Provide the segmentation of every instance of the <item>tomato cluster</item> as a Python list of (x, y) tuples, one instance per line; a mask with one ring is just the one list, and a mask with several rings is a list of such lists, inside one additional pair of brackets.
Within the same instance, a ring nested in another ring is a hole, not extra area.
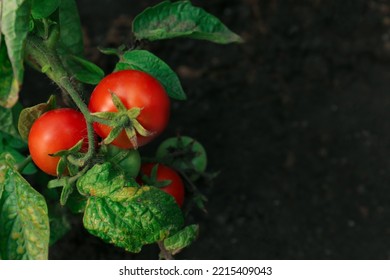
[[(189, 137), (182, 138), (185, 144), (191, 143), (194, 151), (204, 155), (200, 158), (195, 157), (191, 164), (179, 159), (171, 168), (163, 164), (151, 163), (141, 164), (141, 156), (136, 148), (148, 143), (158, 136), (166, 128), (169, 119), (170, 107), (169, 97), (157, 79), (144, 72), (136, 70), (123, 70), (108, 75), (97, 85), (91, 95), (88, 106), (91, 116), (95, 117), (93, 125), (95, 133), (103, 139), (113, 138), (107, 143), (101, 145), (99, 153), (104, 155), (104, 160), (112, 163), (114, 167), (121, 169), (124, 175), (129, 178), (137, 178), (138, 183), (156, 186), (174, 197), (178, 205), (182, 207), (185, 194), (183, 179), (174, 169), (181, 170), (193, 165), (198, 171), (203, 172), (206, 165), (205, 153), (203, 147), (198, 143), (193, 143)], [(81, 141), (83, 141), (78, 153), (85, 153), (88, 148), (87, 125), (83, 113), (66, 107), (49, 111), (40, 116), (32, 125), (29, 135), (28, 144), (32, 160), (42, 171), (54, 176), (62, 176), (67, 174), (58, 174), (58, 166), (60, 159), (59, 152), (69, 150)], [(157, 152), (156, 159), (161, 159), (169, 155), (171, 146), (178, 146), (176, 140), (168, 139), (160, 147)], [(116, 131), (115, 137), (111, 136)]]

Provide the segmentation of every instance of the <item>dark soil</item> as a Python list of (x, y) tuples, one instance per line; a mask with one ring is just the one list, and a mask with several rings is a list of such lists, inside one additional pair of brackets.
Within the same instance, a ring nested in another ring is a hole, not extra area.
[[(218, 17), (247, 41), (240, 45), (221, 45), (184, 39), (152, 43), (149, 48), (178, 72), (189, 98), (188, 102), (173, 102), (172, 122), (161, 140), (180, 131), (201, 141), (208, 151), (210, 171), (222, 171), (212, 187), (202, 188), (209, 198), (207, 215), (193, 210), (192, 220), (198, 222), (201, 230), (199, 238), (193, 245), (178, 255), (177, 259), (390, 259), (390, 2), (383, 0), (308, 0), (304, 1), (288, 0), (216, 0), (215, 1), (192, 1)], [(109, 72), (114, 64), (96, 51), (96, 46), (116, 46), (128, 40), (130, 20), (144, 8), (160, 1), (79, 0), (79, 4), (88, 48), (88, 57)], [(71, 232), (51, 249), (51, 259), (156, 259), (158, 252), (157, 246), (147, 246), (139, 255), (133, 255), (105, 243), (85, 232), (77, 219)], [(156, 148), (156, 144), (141, 152), (147, 153)]]

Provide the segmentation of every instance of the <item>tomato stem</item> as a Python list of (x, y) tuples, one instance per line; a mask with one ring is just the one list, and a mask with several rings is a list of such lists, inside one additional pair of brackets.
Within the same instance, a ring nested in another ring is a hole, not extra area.
[(86, 104), (83, 101), (79, 93), (75, 88), (75, 83), (71, 79), (62, 62), (59, 56), (51, 44), (34, 35), (28, 35), (26, 42), (26, 60), (36, 68), (41, 69), (47, 65), (51, 66), (44, 73), (59, 86), (63, 91), (69, 95), (84, 116), (86, 121), (88, 140), (88, 150), (83, 157), (79, 158), (69, 155), (69, 160), (80, 166), (84, 166), (94, 155), (95, 139), (93, 127), (93, 123), (94, 119), (91, 115)]
[(27, 165), (31, 162), (32, 162), (32, 159), (30, 154), (28, 157), (23, 160), (23, 161), (18, 164), (17, 164), (15, 168), (20, 172), (22, 172)]
[(165, 259), (166, 260), (174, 260), (173, 256), (172, 255), (165, 247), (163, 243), (163, 241), (158, 241), (157, 243), (160, 249), (160, 253), (161, 257)]

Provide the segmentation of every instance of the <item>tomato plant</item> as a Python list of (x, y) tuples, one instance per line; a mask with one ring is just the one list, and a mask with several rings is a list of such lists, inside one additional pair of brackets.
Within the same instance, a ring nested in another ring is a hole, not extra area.
[[(114, 245), (134, 253), (140, 252), (144, 245), (156, 243), (160, 249), (162, 258), (168, 259), (193, 242), (198, 232), (197, 224), (187, 225), (185, 220), (193, 202), (203, 207), (204, 197), (194, 184), (198, 176), (206, 174), (206, 151), (200, 143), (188, 137), (167, 140), (161, 145), (152, 161), (168, 164), (149, 165), (150, 157), (141, 156), (137, 148), (146, 145), (162, 133), (169, 123), (171, 99), (182, 102), (187, 98), (177, 74), (163, 60), (144, 48), (154, 41), (175, 38), (203, 40), (221, 44), (242, 42), (241, 38), (225, 26), (219, 19), (188, 1), (166, 1), (145, 10), (133, 19), (131, 43), (113, 48), (100, 48), (102, 54), (118, 56), (114, 69), (102, 69), (85, 57), (82, 29), (75, 0), (56, 1), (8, 0), (0, 2), (0, 120), (0, 259), (47, 259), (50, 246), (70, 229), (68, 218), (71, 213), (83, 214), (81, 221), (88, 232)], [(60, 89), (61, 93), (44, 102), (24, 109), (19, 99), (24, 76), (25, 63), (45, 75)], [(143, 179), (140, 186), (136, 181), (142, 164)], [(87, 84), (96, 86), (87, 101), (89, 94)], [(181, 211), (186, 186), (186, 209)], [(60, 100), (61, 108), (57, 107), (56, 98)], [(96, 133), (102, 138), (99, 144)]]
[(85, 152), (88, 146), (86, 122), (83, 114), (75, 110), (67, 108), (63, 108), (61, 109), (56, 109), (45, 113), (35, 121), (31, 128), (28, 139), (28, 146), (32, 159), (37, 166), (46, 173), (53, 176), (57, 175), (57, 165), (60, 159), (60, 156), (54, 156), (54, 154), (60, 151), (69, 149), (76, 145), (80, 140), (84, 140), (80, 152)]
[(161, 164), (153, 163), (142, 164), (141, 171), (142, 173), (139, 181), (146, 184), (151, 185), (158, 187), (163, 191), (173, 196), (177, 204), (182, 208), (184, 200), (185, 193), (184, 184), (178, 173), (171, 168)]
[[(121, 128), (126, 127), (117, 131), (117, 135), (112, 135), (112, 144), (122, 148), (132, 148), (145, 145), (157, 136), (164, 130), (168, 123), (170, 110), (170, 103), (169, 98), (162, 85), (152, 76), (144, 72), (136, 70), (122, 70), (108, 75), (100, 81), (92, 93), (89, 104), (89, 108), (92, 113), (101, 112), (118, 112), (115, 117), (117, 127)], [(113, 131), (112, 127), (99, 123), (95, 123), (94, 126), (96, 133), (104, 139)], [(113, 100), (113, 93), (117, 96), (121, 104), (116, 104)]]

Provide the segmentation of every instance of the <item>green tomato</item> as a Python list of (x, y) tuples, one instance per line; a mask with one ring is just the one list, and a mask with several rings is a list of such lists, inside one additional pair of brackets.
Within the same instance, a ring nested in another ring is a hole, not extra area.
[(141, 159), (140, 155), (138, 151), (133, 149), (124, 149), (117, 147), (113, 145), (108, 145), (106, 151), (106, 160), (114, 164), (114, 166), (119, 167), (124, 173), (127, 178), (135, 178), (138, 174), (140, 170), (141, 164)]
[(199, 178), (199, 174), (204, 172), (206, 170), (207, 162), (207, 157), (206, 152), (202, 144), (190, 137), (186, 136), (175, 137), (169, 138), (162, 142), (158, 148), (156, 153), (156, 157), (160, 162), (166, 163), (183, 172), (184, 172), (189, 176), (191, 180), (195, 180)]

